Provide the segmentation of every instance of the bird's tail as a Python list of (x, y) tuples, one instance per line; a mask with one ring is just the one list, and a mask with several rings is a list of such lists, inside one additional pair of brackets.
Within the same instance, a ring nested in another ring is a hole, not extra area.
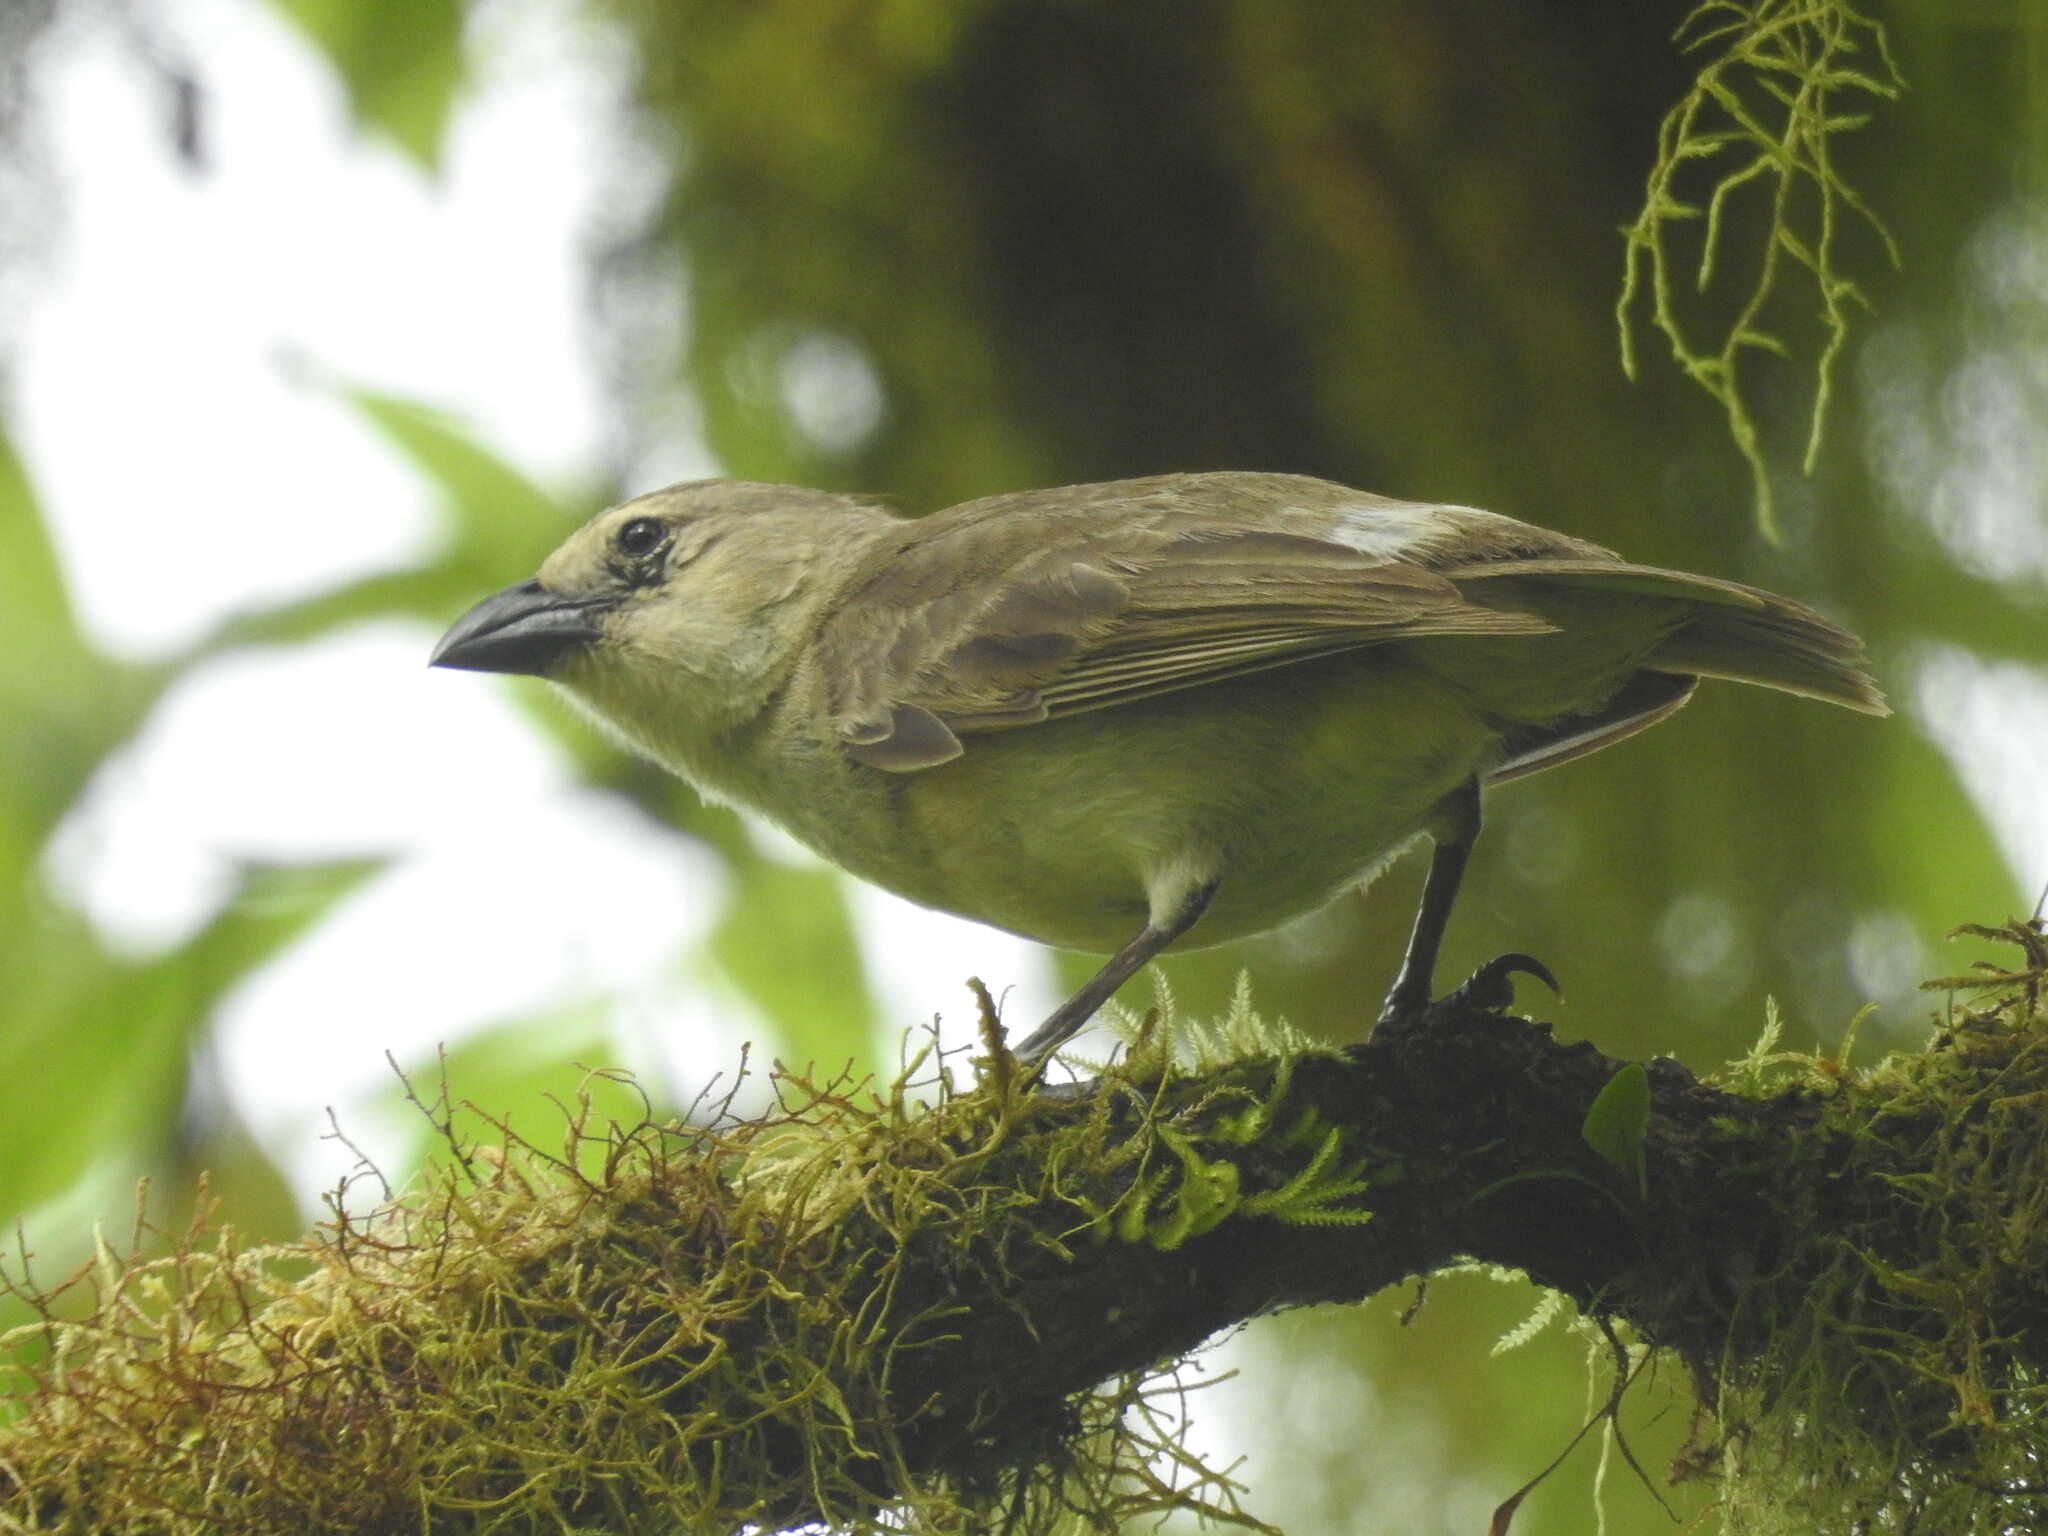
[(1568, 588), (1681, 600), (1685, 617), (1656, 643), (1638, 665), (1652, 671), (1741, 681), (1786, 691), (1881, 716), (1891, 710), (1867, 668), (1861, 641), (1805, 605), (1763, 590), (1722, 579), (1616, 561), (1547, 559), (1476, 564), (1453, 572), (1466, 595), (1484, 603), (1487, 587), (1499, 581), (1529, 607), (1528, 596), (1545, 589)]
[(1755, 592), (1763, 601), (1755, 607), (1701, 603), (1684, 623), (1662, 641), (1644, 662), (1652, 670), (1748, 682), (1830, 702), (1876, 716), (1891, 713), (1883, 694), (1865, 668), (1863, 647), (1859, 639), (1803, 605), (1767, 593)]

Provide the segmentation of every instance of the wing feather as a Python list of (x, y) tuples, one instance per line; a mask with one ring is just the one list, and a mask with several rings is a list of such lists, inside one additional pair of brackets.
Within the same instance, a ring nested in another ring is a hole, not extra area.
[(1451, 568), (1450, 574), (1459, 582), (1523, 578), (1561, 586), (1596, 586), (1605, 590), (1712, 603), (1754, 610), (1769, 608), (1775, 600), (1772, 595), (1733, 581), (1613, 560), (1526, 559), (1478, 562)]
[(1300, 476), (1230, 475), (1168, 477), (989, 498), (913, 523), (868, 578), (842, 598), (819, 635), (819, 652), (840, 737), (860, 760), (906, 772), (957, 756), (961, 737), (1114, 706), (1364, 647), (1424, 635), (1548, 633), (1555, 627), (1541, 616), (1464, 598), (1445, 566), (1450, 555), (1602, 557), (1605, 551), (1489, 513), (1394, 502)]

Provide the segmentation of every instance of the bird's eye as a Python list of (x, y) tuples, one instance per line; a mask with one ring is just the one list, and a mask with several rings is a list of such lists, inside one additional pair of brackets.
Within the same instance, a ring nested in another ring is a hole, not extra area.
[(649, 517), (636, 517), (625, 522), (620, 528), (615, 538), (616, 548), (628, 558), (641, 559), (650, 555), (660, 548), (667, 536), (667, 527), (660, 519)]

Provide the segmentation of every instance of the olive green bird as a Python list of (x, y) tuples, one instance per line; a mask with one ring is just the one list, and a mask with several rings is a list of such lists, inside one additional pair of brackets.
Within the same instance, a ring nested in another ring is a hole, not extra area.
[[(1854, 637), (1799, 603), (1730, 581), (1632, 564), (1593, 544), (1473, 508), (1392, 500), (1313, 478), (1260, 472), (1173, 475), (992, 496), (912, 520), (858, 498), (763, 483), (709, 480), (670, 486), (603, 512), (571, 536), (530, 580), (484, 600), (447, 631), (434, 665), (546, 677), (620, 738), (717, 801), (753, 810), (850, 872), (919, 903), (1110, 960), (1016, 1049), (1034, 1064), (1069, 1039), (1127, 978), (1167, 948), (1212, 946), (1268, 930), (1360, 886), (1424, 833), (1435, 846), (1419, 913), (1382, 1021), (1425, 1016), (1438, 948), (1478, 829), (1482, 790), (1615, 743), (1677, 711), (1703, 677), (1760, 684), (1874, 714), (1888, 713)], [(1511, 972), (1549, 973), (1524, 955), (1482, 966), (1460, 995), (1504, 1007)]]

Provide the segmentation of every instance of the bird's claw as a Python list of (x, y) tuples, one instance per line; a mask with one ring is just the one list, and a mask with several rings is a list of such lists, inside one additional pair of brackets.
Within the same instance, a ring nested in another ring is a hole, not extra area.
[(1463, 983), (1438, 999), (1405, 1006), (1391, 997), (1377, 1022), (1380, 1030), (1426, 1026), (1431, 1019), (1444, 1014), (1465, 1012), (1502, 1013), (1514, 1002), (1513, 977), (1518, 974), (1531, 976), (1546, 985), (1555, 994), (1562, 997), (1562, 987), (1546, 964), (1524, 953), (1508, 953), (1496, 957), (1479, 966)]
[(1548, 967), (1534, 957), (1520, 953), (1508, 953), (1496, 957), (1479, 966), (1463, 983), (1431, 1006), (1435, 1008), (1451, 1008), (1496, 1013), (1505, 1011), (1514, 1001), (1512, 977), (1517, 974), (1528, 975), (1540, 981), (1557, 996), (1562, 997), (1562, 987)]

